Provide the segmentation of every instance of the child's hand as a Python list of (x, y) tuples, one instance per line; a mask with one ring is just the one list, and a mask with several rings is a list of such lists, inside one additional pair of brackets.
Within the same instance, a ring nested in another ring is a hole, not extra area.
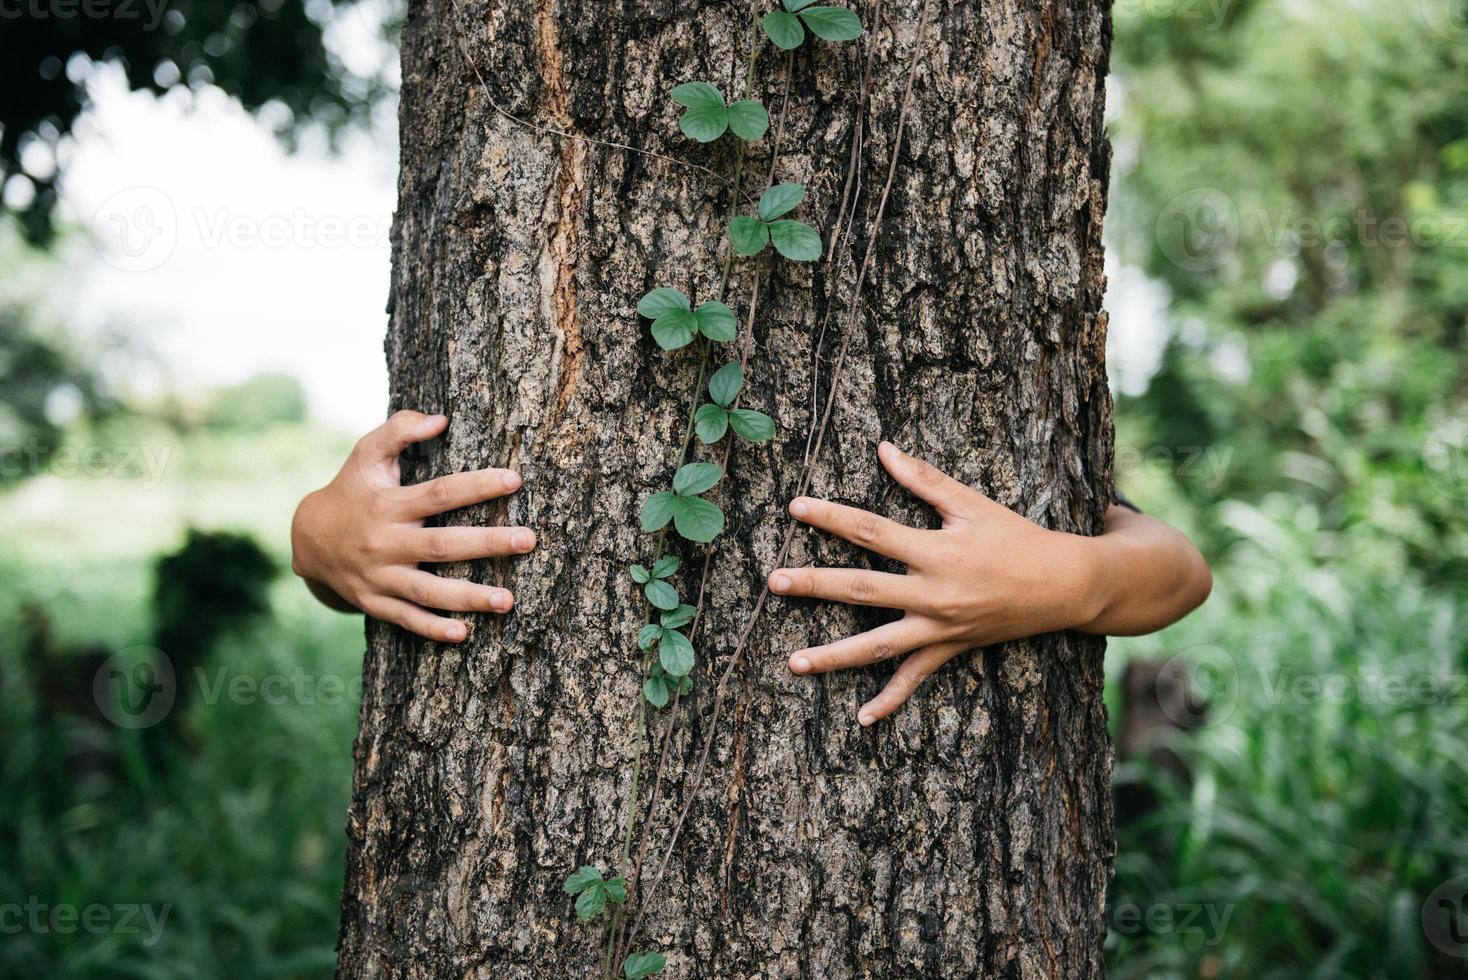
[(858, 509), (803, 496), (792, 501), (789, 511), (799, 520), (908, 565), (905, 576), (853, 568), (786, 568), (773, 571), (768, 580), (773, 593), (905, 610), (905, 617), (853, 637), (795, 652), (789, 659), (790, 670), (802, 674), (859, 666), (911, 652), (881, 693), (859, 710), (858, 721), (867, 726), (892, 713), (942, 664), (963, 651), (1007, 640), (1087, 624), (1102, 612), (1094, 584), (1100, 572), (1087, 538), (1045, 530), (885, 441), (878, 449), (882, 464), (899, 483), (934, 507), (944, 519), (941, 530), (919, 530)]
[(491, 469), (449, 475), (414, 486), (401, 487), (398, 457), (409, 445), (438, 436), (448, 423), (446, 418), (401, 410), (359, 441), (332, 483), (302, 499), (292, 525), (293, 569), (328, 606), (357, 609), (439, 642), (459, 642), (468, 635), (465, 623), (429, 611), (508, 612), (515, 602), (509, 590), (438, 576), (419, 568), (419, 563), (451, 562), (524, 553), (535, 548), (535, 536), (529, 528), (481, 527), (423, 528), (424, 518), (515, 492), (523, 480), (511, 470)]

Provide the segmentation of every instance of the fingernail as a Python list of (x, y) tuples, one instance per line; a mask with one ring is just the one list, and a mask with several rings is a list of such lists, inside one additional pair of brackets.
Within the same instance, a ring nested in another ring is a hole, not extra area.
[(776, 592), (786, 592), (791, 588), (792, 584), (791, 579), (785, 575), (777, 575), (774, 580), (772, 588)]
[(425, 428), (432, 428), (443, 422), (447, 421), (447, 417), (439, 414), (429, 416), (425, 419), (423, 424)]
[(791, 662), (791, 667), (794, 672), (802, 674), (808, 672), (811, 668), (811, 664), (808, 658), (804, 657), (795, 657)]
[(501, 612), (507, 611), (511, 608), (513, 601), (512, 596), (507, 592), (496, 592), (491, 599), (491, 605), (494, 610)]
[(447, 627), (445, 631), (449, 640), (454, 641), (459, 641), (465, 638), (467, 631), (465, 626), (461, 623), (456, 623)]
[(808, 509), (806, 502), (801, 499), (795, 499), (790, 506), (790, 513), (797, 518), (802, 518), (806, 516)]
[(521, 530), (515, 532), (512, 536), (511, 541), (512, 547), (519, 551), (528, 551), (532, 546), (533, 538), (528, 531)]
[(518, 473), (513, 471), (506, 473), (504, 481), (506, 488), (510, 491), (514, 491), (520, 488), (523, 482), (522, 476)]
[(858, 718), (859, 724), (864, 727), (868, 727), (876, 721), (875, 715), (871, 712), (864, 709), (859, 713)]

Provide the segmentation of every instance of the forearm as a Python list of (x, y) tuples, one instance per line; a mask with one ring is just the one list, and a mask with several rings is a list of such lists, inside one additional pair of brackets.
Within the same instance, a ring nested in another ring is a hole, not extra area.
[(1157, 631), (1181, 619), (1204, 601), (1211, 590), (1212, 578), (1206, 561), (1185, 536), (1167, 524), (1117, 505), (1108, 510), (1104, 534), (1088, 540), (1095, 616), (1073, 628), (1082, 632), (1106, 635), (1139, 635)]

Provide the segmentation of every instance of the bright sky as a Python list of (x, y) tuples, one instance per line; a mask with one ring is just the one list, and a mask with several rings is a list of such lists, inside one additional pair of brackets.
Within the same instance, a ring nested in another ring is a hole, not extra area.
[[(119, 73), (98, 67), (88, 85), (93, 104), (76, 129), (76, 143), (65, 172), (62, 220), (88, 232), (69, 253), (68, 276), (52, 300), (67, 322), (81, 328), (121, 330), (155, 358), (162, 371), (130, 380), (144, 391), (165, 386), (188, 391), (279, 369), (304, 383), (313, 416), (358, 432), (378, 423), (386, 407), (386, 378), (382, 348), (389, 270), (389, 227), (395, 199), (396, 137), (388, 125), (374, 135), (356, 134), (336, 156), (310, 141), (294, 154), (285, 152), (268, 128), (215, 89), (158, 98), (127, 91)], [(1112, 372), (1115, 383), (1136, 391), (1153, 370), (1164, 333), (1159, 288), (1134, 269), (1117, 268), (1109, 255)]]

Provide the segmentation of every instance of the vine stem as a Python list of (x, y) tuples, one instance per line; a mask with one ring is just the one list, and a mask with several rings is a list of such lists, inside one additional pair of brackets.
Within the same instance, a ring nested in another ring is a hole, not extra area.
[[(841, 373), (848, 353), (865, 278), (873, 263), (881, 225), (890, 196), (910, 108), (916, 69), (921, 57), (930, 14), (931, 0), (923, 0), (912, 55), (909, 64), (886, 179), (871, 226), (871, 232), (846, 312), (842, 340), (833, 368), (832, 381), (816, 432), (812, 451), (803, 465), (797, 496), (806, 491), (831, 418)], [(646, 898), (640, 905), (624, 945), (630, 950), (650, 904), (662, 882), (675, 845), (702, 784), (720, 716), (727, 683), (740, 662), (751, 635), (770, 593), (766, 582), (741, 633), (716, 689), (712, 713), (692, 782)], [(777, 558), (777, 566), (785, 563), (799, 525), (792, 518)]]
[[(639, 840), (636, 859), (629, 877), (629, 897), (632, 893), (631, 885), (639, 879), (650, 838), (651, 819), (659, 797), (672, 735), (676, 727), (677, 712), (682, 692), (675, 692), (659, 754), (654, 784)], [(790, 87), (793, 73), (793, 52), (788, 52), (782, 84), (782, 91), (766, 186), (773, 184), (783, 142)], [(747, 369), (763, 272), (762, 266), (754, 276), (746, 322), (745, 342), (741, 351), (741, 370)], [(714, 552), (712, 548), (705, 557), (693, 623), (688, 632), (691, 639), (695, 636), (704, 611), (704, 598)], [(727, 474), (736, 440), (731, 438), (725, 446), (721, 469)], [(630, 946), (626, 942), (619, 950), (620, 955), (630, 954)]]
[[(654, 787), (638, 848), (637, 860), (627, 873), (639, 811), (641, 767), (647, 747), (647, 703), (639, 685), (637, 731), (620, 866), (624, 869), (627, 903), (634, 901), (647, 840), (647, 831), (661, 784), (668, 740), (663, 740)], [(696, 413), (709, 363), (711, 344), (700, 338), (700, 363), (692, 394), (682, 442), (675, 471), (687, 457), (695, 429)], [(616, 966), (630, 954), (630, 948), (621, 949), (625, 926), (623, 906), (613, 908), (609, 919), (604, 971), (607, 980), (613, 980)], [(743, 193), (742, 179), (746, 153), (745, 141), (738, 140), (732, 179), (719, 179), (734, 190), (724, 224), (731, 222), (742, 200), (752, 203), (753, 197)], [(745, 66), (745, 93), (753, 90), (755, 65), (760, 51), (758, 28), (758, 0), (750, 0), (750, 43)], [(715, 297), (721, 302), (727, 297), (733, 266), (734, 252), (731, 243), (726, 246)], [(708, 576), (708, 562), (706, 557), (694, 622), (688, 632), (690, 639), (695, 635)], [(652, 655), (649, 650), (643, 657), (641, 679), (646, 682), (652, 663)], [(654, 557), (661, 554), (666, 534), (664, 529), (658, 533), (653, 550)], [(655, 612), (644, 601), (644, 625), (650, 623)], [(682, 692), (675, 692), (672, 706), (675, 711)], [(783, 131), (783, 104), (776, 144), (778, 155), (778, 134)]]

